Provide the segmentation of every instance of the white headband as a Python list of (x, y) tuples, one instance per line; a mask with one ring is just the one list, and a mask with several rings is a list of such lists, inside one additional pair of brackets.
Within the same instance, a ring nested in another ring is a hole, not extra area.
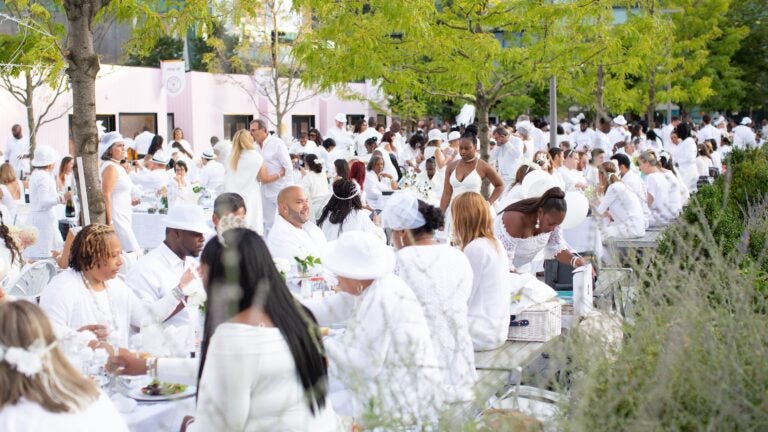
[(352, 199), (357, 196), (360, 195), (360, 189), (357, 184), (356, 181), (354, 184), (355, 190), (353, 194), (348, 197), (341, 197), (335, 194), (335, 192), (332, 192), (332, 195), (336, 198), (340, 200), (348, 200)]

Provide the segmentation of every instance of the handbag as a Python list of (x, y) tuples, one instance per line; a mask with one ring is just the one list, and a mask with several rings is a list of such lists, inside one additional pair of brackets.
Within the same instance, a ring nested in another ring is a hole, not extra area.
[(574, 311), (577, 316), (585, 316), (594, 310), (593, 292), (594, 286), (593, 287), (592, 265), (588, 264), (574, 269), (573, 274), (573, 301)]

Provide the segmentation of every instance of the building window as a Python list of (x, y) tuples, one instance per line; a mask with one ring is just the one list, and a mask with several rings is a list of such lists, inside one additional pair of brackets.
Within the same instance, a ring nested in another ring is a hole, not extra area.
[[(347, 125), (353, 128), (355, 127), (357, 123), (361, 120), (365, 120), (365, 115), (361, 114), (349, 114), (351, 115), (347, 115)], [(372, 126), (374, 125), (370, 125), (368, 126)]]
[(119, 131), (124, 137), (132, 139), (137, 135), (143, 132), (145, 128), (152, 133), (157, 134), (157, 113), (119, 113), (118, 117), (119, 125)]
[[(310, 115), (292, 115), (292, 136), (297, 139), (299, 138), (302, 133), (308, 133), (309, 129), (315, 128), (315, 117)], [(316, 143), (317, 145), (322, 144), (320, 143)]]
[(238, 130), (243, 129), (249, 130), (250, 123), (253, 119), (253, 115), (237, 114), (232, 115), (223, 115), (224, 131), (224, 139), (232, 140), (235, 134)]

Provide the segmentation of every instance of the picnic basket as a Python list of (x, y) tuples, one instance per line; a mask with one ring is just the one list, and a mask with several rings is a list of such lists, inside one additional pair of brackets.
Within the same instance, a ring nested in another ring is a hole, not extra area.
[(510, 324), (508, 336), (508, 340), (521, 341), (546, 342), (561, 334), (562, 326), (562, 301), (557, 299), (537, 304), (530, 307), (510, 320)]

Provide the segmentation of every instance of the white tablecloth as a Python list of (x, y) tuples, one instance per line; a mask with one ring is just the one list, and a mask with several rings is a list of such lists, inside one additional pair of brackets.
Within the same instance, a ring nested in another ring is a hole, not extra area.
[(194, 415), (195, 403), (195, 397), (193, 396), (188, 398), (174, 401), (160, 402), (139, 402), (136, 408), (131, 412), (122, 414), (131, 432), (179, 432), (181, 423), (185, 415)]

